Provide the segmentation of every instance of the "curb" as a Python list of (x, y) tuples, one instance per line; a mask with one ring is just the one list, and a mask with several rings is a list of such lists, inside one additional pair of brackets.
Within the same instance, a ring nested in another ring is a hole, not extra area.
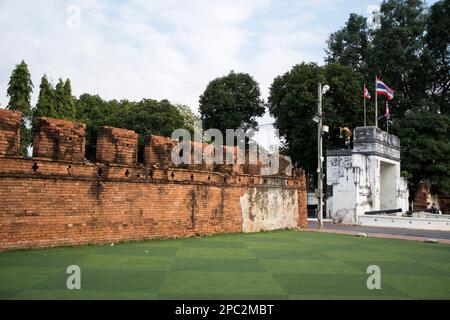
[[(429, 243), (435, 243), (450, 244), (450, 239), (432, 239), (425, 237), (407, 236), (391, 234), (373, 233), (364, 233), (369, 238), (393, 239), (413, 241)], [(332, 234), (349, 235), (361, 237), (361, 232), (356, 231), (336, 230), (324, 229), (320, 230), (316, 229), (309, 228), (305, 229), (300, 229), (301, 231), (308, 232), (312, 232)]]

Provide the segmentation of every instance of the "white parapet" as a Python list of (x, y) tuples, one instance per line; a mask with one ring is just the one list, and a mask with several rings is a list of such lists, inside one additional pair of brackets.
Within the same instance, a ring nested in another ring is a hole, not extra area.
[(327, 152), (327, 169), (326, 212), (336, 223), (353, 224), (359, 224), (359, 218), (369, 211), (400, 209), (404, 212), (408, 210), (408, 191), (406, 181), (401, 177), (400, 160), (400, 140), (395, 136), (374, 127), (355, 128), (354, 148), (350, 150), (331, 150)]
[(450, 231), (450, 217), (443, 216), (438, 218), (425, 218), (403, 217), (390, 216), (372, 215), (359, 216), (359, 224), (363, 226), (384, 227), (389, 227), (411, 229), (431, 230)]

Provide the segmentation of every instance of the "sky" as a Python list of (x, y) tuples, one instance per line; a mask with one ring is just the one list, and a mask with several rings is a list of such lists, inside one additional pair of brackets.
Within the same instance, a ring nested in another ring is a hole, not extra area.
[[(315, 62), (322, 64), (325, 55), (324, 51), (329, 34), (343, 26), (351, 12), (368, 16), (372, 5), (378, 6), (380, 1), (366, 0), (188, 0), (0, 0), (0, 107), (5, 108), (8, 102), (6, 91), (11, 71), (23, 58), (29, 67), (35, 89), (32, 100), (34, 106), (38, 95), (40, 79), (45, 72), (55, 85), (59, 78), (71, 80), (73, 94), (77, 96), (83, 93), (97, 94), (106, 99), (118, 99), (139, 100), (143, 98), (167, 99), (174, 103), (186, 104), (197, 114), (199, 97), (212, 79), (225, 75), (230, 71), (250, 73), (259, 84), (263, 98), (267, 98), (270, 86), (275, 77), (288, 71), (293, 65), (303, 62)], [(261, 135), (270, 140), (273, 133), (270, 126), (261, 127)], [(270, 123), (274, 120), (267, 115), (258, 120), (261, 124)]]

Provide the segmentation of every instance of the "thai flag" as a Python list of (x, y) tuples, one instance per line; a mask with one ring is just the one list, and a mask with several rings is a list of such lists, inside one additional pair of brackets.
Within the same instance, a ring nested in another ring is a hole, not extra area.
[(386, 100), (386, 108), (385, 115), (384, 115), (387, 120), (391, 119), (390, 118), (390, 113), (388, 105), (388, 103)]
[(393, 99), (395, 90), (394, 90), (390, 88), (377, 77), (376, 80), (376, 94), (386, 95), (388, 98), (388, 100), (392, 100)]
[(371, 99), (371, 97), (370, 93), (366, 87), (365, 83), (364, 86), (364, 99), (369, 99), (367, 100)]

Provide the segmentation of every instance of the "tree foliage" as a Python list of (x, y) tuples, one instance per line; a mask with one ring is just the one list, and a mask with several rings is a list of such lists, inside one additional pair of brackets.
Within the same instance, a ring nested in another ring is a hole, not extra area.
[(138, 102), (134, 102), (126, 100), (119, 101), (115, 100), (106, 101), (97, 95), (83, 94), (76, 101), (76, 116), (78, 120), (87, 124), (86, 153), (87, 158), (91, 160), (95, 160), (95, 150), (98, 127), (104, 125), (133, 130), (139, 134), (139, 149), (140, 157), (142, 157), (143, 141), (144, 136), (151, 134), (170, 136), (175, 129), (186, 127), (186, 121), (183, 117), (178, 108), (172, 104), (167, 100), (158, 101), (150, 99), (144, 99)]
[(275, 119), (275, 125), (285, 141), (285, 152), (309, 173), (315, 172), (317, 165), (317, 125), (312, 119), (317, 112), (318, 82), (330, 84), (331, 89), (324, 98), (323, 113), (325, 123), (330, 126), (330, 133), (324, 143), (325, 149), (338, 148), (343, 146), (343, 141), (340, 137), (340, 127), (354, 127), (363, 125), (363, 111), (361, 107), (361, 94), (360, 90), (362, 82), (358, 74), (350, 67), (334, 63), (322, 67), (312, 63), (303, 63), (295, 66), (285, 74), (276, 78), (271, 86), (268, 102), (269, 112)]
[(61, 119), (74, 120), (76, 116), (75, 103), (71, 90), (71, 84), (69, 79), (66, 79), (66, 81), (59, 79), (57, 84), (55, 88), (54, 98), (55, 112), (55, 117)]
[(400, 132), (402, 133), (401, 149), (402, 157), (402, 169), (408, 172), (411, 176), (410, 178), (412, 185), (416, 185), (423, 180), (430, 184), (433, 192), (437, 192), (441, 194), (450, 194), (450, 180), (449, 178), (450, 166), (449, 156), (450, 152), (450, 116), (431, 112), (425, 108), (415, 110), (411, 112), (399, 121)]
[(426, 50), (422, 62), (424, 66), (424, 74), (428, 82), (427, 88), (434, 105), (440, 113), (450, 114), (450, 44), (450, 0), (436, 2), (430, 9), (426, 25), (425, 46)]
[(23, 116), (21, 127), (20, 151), (22, 155), (26, 156), (28, 146), (30, 146), (32, 138), (31, 131), (27, 126), (27, 122), (31, 120), (32, 113), (31, 104), (31, 94), (33, 90), (33, 86), (27, 64), (23, 60), (20, 64), (16, 65), (11, 75), (7, 90), (7, 94), (10, 98), (7, 109), (12, 110), (16, 110), (22, 112)]
[(33, 110), (33, 132), (34, 130), (34, 124), (36, 118), (45, 116), (48, 117), (57, 118), (55, 103), (55, 99), (54, 95), (55, 95), (54, 89), (48, 79), (46, 75), (41, 78), (40, 89), (38, 99), (36, 106)]
[(314, 63), (303, 63), (293, 67), (292, 69), (281, 76), (276, 77), (270, 89), (270, 94), (268, 100), (268, 106), (270, 114), (275, 118), (275, 126), (279, 131), (280, 136), (285, 138), (284, 152), (288, 155), (298, 164), (305, 168), (309, 173), (313, 172), (314, 164), (317, 158), (315, 151), (317, 142), (316, 133), (316, 126), (312, 119), (316, 111), (317, 99), (317, 88), (318, 82), (323, 82), (324, 78), (323, 69)]
[(257, 129), (256, 117), (264, 115), (265, 110), (264, 103), (260, 96), (260, 91), (258, 83), (248, 74), (244, 73), (236, 73), (232, 71), (226, 76), (218, 78), (211, 81), (200, 98), (200, 112), (202, 121), (205, 128), (214, 128), (219, 129), (224, 135), (227, 129), (236, 129), (241, 128), (246, 131), (250, 129)]
[[(193, 133), (194, 129), (197, 125), (198, 126), (200, 121), (200, 117), (193, 113), (189, 106), (181, 104), (176, 104), (175, 106), (183, 118), (184, 119), (184, 123), (183, 127), (187, 129), (192, 133)], [(197, 128), (200, 129), (202, 128)]]
[(369, 30), (367, 24), (367, 19), (363, 16), (352, 13), (349, 18), (345, 26), (341, 29), (331, 34), (327, 42), (328, 47), (326, 59), (328, 63), (335, 63), (337, 62), (343, 65), (351, 66), (362, 74), (366, 73), (368, 68), (367, 63), (367, 58), (369, 53), (370, 45), (369, 36), (370, 38)]
[(11, 75), (10, 80), (8, 85), (7, 94), (10, 98), (9, 103), (7, 109), (20, 111), (27, 120), (32, 115), (31, 108), (31, 94), (33, 91), (33, 86), (27, 64), (23, 60), (20, 64), (16, 65)]
[[(328, 42), (327, 61), (339, 63), (350, 66), (364, 79), (373, 94), (375, 75), (381, 76), (384, 81), (396, 90), (395, 97), (390, 103), (392, 126), (392, 132), (400, 137), (402, 144), (402, 166), (412, 177), (410, 187), (414, 188), (421, 179), (430, 181), (433, 189), (449, 194), (450, 172), (443, 170), (445, 165), (441, 156), (448, 153), (448, 146), (443, 142), (449, 140), (448, 130), (446, 131), (448, 116), (450, 112), (449, 103), (450, 71), (449, 67), (450, 53), (450, 21), (449, 16), (450, 0), (438, 1), (428, 8), (423, 0), (386, 0), (381, 5), (381, 27), (372, 31), (364, 25), (364, 18), (351, 14), (345, 27), (332, 34)], [(378, 106), (383, 105), (383, 97)], [(367, 68), (362, 67), (365, 61)], [(436, 179), (438, 172), (441, 178)], [(367, 45), (362, 44), (368, 39)]]

